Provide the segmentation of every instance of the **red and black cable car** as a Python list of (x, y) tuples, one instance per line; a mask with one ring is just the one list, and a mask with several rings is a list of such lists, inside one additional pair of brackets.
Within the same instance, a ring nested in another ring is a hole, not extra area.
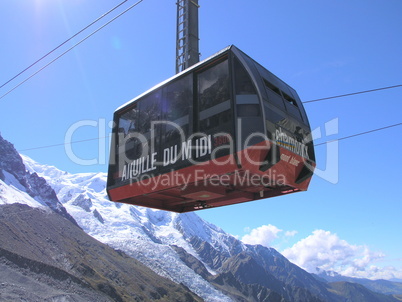
[(311, 131), (306, 113), (296, 91), (244, 53), (234, 46), (230, 46), (156, 86), (119, 108), (115, 111), (107, 187), (109, 200), (177, 212), (185, 212), (267, 198), (307, 190), (315, 165), (315, 157)]

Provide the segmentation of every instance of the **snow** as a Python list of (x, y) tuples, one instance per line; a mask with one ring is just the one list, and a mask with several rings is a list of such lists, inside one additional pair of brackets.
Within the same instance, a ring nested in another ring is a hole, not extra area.
[(5, 177), (4, 181), (0, 180), (0, 204), (9, 204), (18, 203), (25, 204), (31, 207), (36, 208), (41, 208), (46, 209), (46, 207), (40, 202), (36, 200), (26, 193), (25, 189), (14, 176), (6, 171), (2, 171)]
[[(197, 215), (193, 213), (180, 214), (130, 205), (110, 202), (105, 191), (107, 175), (103, 173), (87, 173), (71, 174), (60, 170), (55, 167), (37, 163), (28, 157), (22, 155), (26, 168), (31, 173), (35, 172), (46, 180), (55, 191), (59, 199), (69, 214), (73, 216), (82, 229), (87, 233), (98, 240), (116, 249), (120, 249), (143, 263), (159, 274), (176, 282), (184, 284), (206, 301), (230, 301), (232, 300), (217, 290), (185, 264), (181, 260), (176, 252), (170, 246), (175, 245), (183, 248), (202, 262), (198, 255), (189, 242), (192, 237), (198, 237), (207, 242), (219, 250), (229, 251), (228, 241), (231, 237), (215, 226), (204, 221)], [(204, 263), (208, 270), (214, 274), (215, 272)], [(26, 194), (20, 200), (28, 201)], [(17, 192), (16, 183), (12, 190)], [(11, 187), (5, 186), (5, 190)]]

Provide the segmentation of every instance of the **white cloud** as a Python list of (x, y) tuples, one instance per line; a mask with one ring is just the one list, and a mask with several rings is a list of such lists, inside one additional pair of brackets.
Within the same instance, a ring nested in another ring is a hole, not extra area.
[[(354, 245), (342, 239), (336, 234), (323, 230), (315, 230), (311, 235), (294, 244), (293, 246), (282, 251), (283, 255), (292, 262), (309, 272), (315, 273), (319, 270), (333, 271), (345, 276), (360, 278), (379, 279), (389, 279), (393, 278), (402, 279), (402, 268), (397, 268), (390, 266), (380, 267), (374, 264), (380, 261), (385, 261), (385, 255), (381, 252), (377, 252), (371, 251), (366, 245)], [(278, 250), (278, 246), (287, 242), (289, 238), (293, 237), (299, 232), (295, 231), (284, 231), (273, 225), (269, 224), (254, 229), (246, 228), (243, 230), (248, 233), (240, 239), (247, 244), (259, 244), (271, 248), (274, 241)]]
[(286, 231), (285, 234), (286, 237), (293, 237), (299, 232), (295, 230), (291, 231)]
[(309, 272), (316, 272), (318, 268), (323, 270), (334, 271), (346, 276), (369, 278), (390, 278), (398, 276), (400, 272), (393, 268), (378, 268), (372, 264), (384, 258), (384, 254), (380, 252), (376, 252), (370, 251), (368, 247), (363, 245), (353, 245), (344, 240), (340, 239), (337, 234), (322, 230), (315, 230), (313, 234), (299, 241), (290, 248), (285, 249), (282, 254), (292, 262), (303, 268)]
[(363, 270), (359, 270), (352, 266), (347, 268), (343, 271), (341, 273), (342, 275), (355, 277), (359, 278), (380, 279), (384, 279), (386, 280), (394, 278), (398, 279), (402, 279), (402, 269), (398, 269), (392, 266), (380, 267), (373, 265), (369, 265)]
[(278, 238), (278, 233), (282, 232), (282, 230), (270, 224), (268, 225), (264, 225), (260, 227), (251, 230), (249, 234), (244, 235), (241, 240), (245, 243), (248, 244), (259, 244), (270, 248), (271, 242), (277, 238)]
[(251, 228), (249, 227), (245, 227), (244, 230), (245, 233), (249, 233), (251, 230)]

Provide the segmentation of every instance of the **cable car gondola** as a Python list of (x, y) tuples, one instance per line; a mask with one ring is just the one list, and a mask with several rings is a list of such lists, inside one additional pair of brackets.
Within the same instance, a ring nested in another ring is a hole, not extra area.
[(307, 190), (315, 165), (315, 157), (311, 131), (305, 110), (295, 90), (234, 46), (229, 46), (211, 57), (194, 65), (151, 89), (115, 110), (107, 185), (109, 200), (177, 212), (186, 212), (273, 197)]

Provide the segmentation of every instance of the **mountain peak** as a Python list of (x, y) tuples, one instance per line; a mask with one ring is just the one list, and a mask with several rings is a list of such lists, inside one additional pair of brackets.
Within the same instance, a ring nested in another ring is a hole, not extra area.
[[(51, 186), (47, 183), (45, 179), (41, 177), (34, 171), (30, 172), (27, 170), (22, 158), (13, 145), (0, 135), (0, 162), (1, 180), (5, 183), (12, 186), (22, 194), (26, 193), (40, 205), (47, 207), (71, 221), (71, 222), (76, 223), (73, 217), (70, 215), (59, 201), (56, 193)], [(5, 201), (4, 196), (1, 200)]]
[(0, 133), (0, 170), (9, 172), (11, 174), (17, 179), (23, 180), (23, 176), (27, 173), (21, 157), (14, 147), (15, 146), (3, 138)]

